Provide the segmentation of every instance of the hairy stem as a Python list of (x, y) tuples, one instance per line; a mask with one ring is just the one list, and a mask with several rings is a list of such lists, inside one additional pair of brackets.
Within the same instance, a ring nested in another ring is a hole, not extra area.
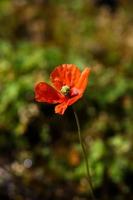
[(76, 111), (73, 109), (74, 114), (78, 130), (78, 134), (80, 143), (82, 148), (82, 151), (84, 156), (86, 168), (87, 176), (88, 181), (90, 189), (92, 199), (95, 200), (96, 200), (94, 195), (92, 181), (91, 182), (91, 177), (89, 167), (87, 155), (86, 149), (84, 144), (82, 140), (80, 126), (78, 117)]

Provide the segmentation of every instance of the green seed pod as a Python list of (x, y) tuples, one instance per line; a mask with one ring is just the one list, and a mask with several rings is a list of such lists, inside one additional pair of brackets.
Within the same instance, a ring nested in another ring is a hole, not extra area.
[(65, 95), (66, 97), (68, 95), (70, 91), (70, 87), (66, 85), (61, 88), (61, 93)]

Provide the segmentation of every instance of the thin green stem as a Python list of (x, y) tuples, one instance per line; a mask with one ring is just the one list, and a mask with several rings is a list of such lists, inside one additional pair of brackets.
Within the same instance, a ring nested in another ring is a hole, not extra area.
[(73, 109), (74, 114), (78, 130), (78, 133), (79, 139), (82, 149), (85, 161), (86, 169), (87, 173), (87, 177), (89, 184), (91, 195), (93, 200), (96, 200), (94, 195), (92, 181), (91, 182), (91, 177), (89, 167), (87, 155), (86, 149), (84, 144), (82, 140), (80, 126), (78, 117), (76, 111)]

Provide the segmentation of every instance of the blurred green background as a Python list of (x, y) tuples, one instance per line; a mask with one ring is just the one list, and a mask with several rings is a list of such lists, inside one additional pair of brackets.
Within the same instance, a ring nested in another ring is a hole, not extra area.
[(37, 82), (42, 81), (49, 81), (50, 72), (58, 65), (64, 63), (75, 63), (81, 70), (86, 66), (90, 66), (92, 70), (88, 87), (83, 98), (74, 105), (79, 117), (83, 137), (86, 144), (94, 189), (95, 194), (98, 200), (128, 200), (132, 199), (131, 190), (133, 164), (132, 163), (132, 136), (133, 124), (132, 95), (131, 91), (133, 87), (132, 77), (133, 51), (133, 17), (132, 13), (133, 7), (133, 0), (63, 0), (1, 0), (0, 3), (0, 199), (15, 200), (86, 200), (91, 199), (86, 178), (86, 173), (81, 149), (78, 138), (77, 129), (72, 109), (73, 108), (69, 107), (63, 116), (54, 114), (54, 106), (45, 104), (38, 103), (34, 101), (34, 87)]

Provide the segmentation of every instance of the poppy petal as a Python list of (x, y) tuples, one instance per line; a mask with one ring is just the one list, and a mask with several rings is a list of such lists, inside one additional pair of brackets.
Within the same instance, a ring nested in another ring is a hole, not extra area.
[(83, 93), (82, 93), (78, 94), (78, 95), (73, 97), (68, 100), (68, 104), (69, 106), (73, 104), (81, 98)]
[(68, 106), (72, 105), (74, 103), (79, 100), (82, 96), (83, 93), (80, 93), (80, 94), (71, 98), (67, 99), (63, 102), (60, 104), (56, 106), (55, 107), (55, 113), (57, 113), (63, 115)]
[(55, 107), (55, 113), (62, 115), (63, 115), (68, 106), (68, 102), (64, 102), (56, 106)]
[(54, 103), (59, 103), (63, 102), (64, 96), (62, 95), (56, 90), (52, 87), (46, 83), (45, 82), (42, 82), (38, 83), (35, 87), (35, 100), (39, 102)]
[(90, 68), (85, 68), (83, 72), (82, 72), (77, 84), (76, 85), (75, 87), (81, 91), (83, 93), (87, 86), (88, 81), (88, 77), (90, 73)]
[(51, 74), (50, 76), (51, 80), (51, 81), (56, 88), (56, 89), (61, 90), (62, 86), (67, 85), (71, 87), (72, 87), (76, 84), (80, 77), (81, 73), (79, 69), (78, 69), (76, 65), (72, 64), (62, 64), (55, 68), (55, 69)]

